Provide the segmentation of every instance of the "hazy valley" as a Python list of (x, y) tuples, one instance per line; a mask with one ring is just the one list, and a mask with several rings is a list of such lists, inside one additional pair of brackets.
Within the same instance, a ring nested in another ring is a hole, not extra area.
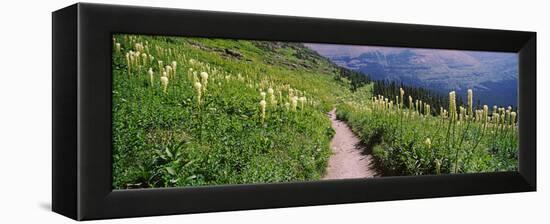
[(422, 49), (379, 47), (321, 44), (304, 44), (309, 48), (328, 58), (336, 64), (340, 66), (367, 74), (374, 80), (384, 80), (401, 82), (405, 84), (430, 89), (445, 94), (452, 90), (458, 91), (460, 97), (464, 97), (465, 92), (469, 88), (473, 89), (476, 94), (476, 99), (480, 100), (480, 104), (517, 105), (517, 96), (518, 68), (517, 55), (513, 53), (487, 52)]

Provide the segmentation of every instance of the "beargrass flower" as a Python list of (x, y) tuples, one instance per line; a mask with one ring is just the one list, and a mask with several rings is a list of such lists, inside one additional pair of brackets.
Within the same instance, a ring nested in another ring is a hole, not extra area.
[(301, 108), (303, 111), (304, 107), (304, 104), (306, 100), (306, 97), (303, 96), (299, 98), (299, 100), (301, 104)]
[(196, 89), (197, 99), (198, 104), (199, 106), (201, 102), (202, 90), (202, 84), (199, 82), (195, 82), (194, 85), (195, 91)]
[(507, 124), (511, 124), (511, 110), (507, 109), (506, 108), (505, 115), (505, 120)]
[(398, 110), (400, 106), (399, 104), (400, 100), (399, 102), (399, 96), (395, 96), (395, 100)]
[(163, 70), (164, 69), (163, 65), (163, 61), (159, 60), (157, 61), (159, 68), (159, 70)]
[(121, 44), (120, 43), (116, 43), (115, 45), (115, 49), (118, 54), (121, 50)]
[(267, 91), (271, 105), (275, 105), (276, 103), (275, 99), (274, 92), (273, 88), (269, 87)]
[(174, 78), (176, 76), (177, 62), (176, 61), (172, 61), (171, 66), (172, 64), (173, 73)]
[(131, 64), (130, 53), (126, 53), (125, 58), (126, 56), (127, 70), (129, 76), (130, 74), (131, 68)]
[(161, 83), (163, 87), (163, 92), (166, 93), (167, 91), (168, 84), (169, 82), (168, 77), (164, 76), (163, 75), (160, 79)]
[(466, 114), (466, 110), (463, 106), (459, 106), (459, 110), (458, 119), (459, 121), (463, 121), (464, 118), (468, 116)]
[(498, 125), (500, 121), (500, 116), (497, 112), (496, 114), (493, 114), (493, 119), (494, 123), (498, 126)]
[(293, 98), (292, 96), (291, 103), (292, 111), (296, 111), (297, 103), (298, 100), (296, 96), (294, 96)]
[(200, 79), (198, 74), (197, 71), (193, 71), (192, 78), (193, 76), (193, 83), (196, 82), (200, 82)]
[(200, 75), (201, 79), (201, 83), (203, 86), (203, 91), (206, 91), (207, 86), (208, 82), (208, 78), (209, 76), (207, 72), (201, 72)]
[(510, 113), (511, 119), (511, 125), (515, 125), (517, 114), (517, 113), (513, 111)]
[(456, 119), (457, 108), (456, 107), (456, 95), (455, 91), (451, 91), (449, 94), (449, 109), (450, 117), (452, 120)]
[(430, 115), (431, 110), (430, 112), (430, 106), (431, 105), (427, 104), (425, 106), (425, 115)]
[(146, 65), (148, 60), (148, 57), (146, 53), (142, 53), (141, 56), (143, 65)]
[(431, 149), (432, 143), (431, 144), (431, 139), (430, 138), (426, 138), (424, 142), (424, 144), (429, 148), (427, 149)]
[(148, 72), (150, 80), (150, 85), (153, 86), (154, 80), (154, 74), (152, 68), (149, 68)]
[(193, 81), (193, 74), (194, 76), (193, 72), (193, 68), (189, 68), (187, 74), (187, 78), (189, 81)]
[(265, 100), (261, 100), (259, 104), (260, 106), (261, 114), (262, 122), (262, 124), (265, 118), (266, 100), (265, 102)]
[(142, 52), (144, 49), (143, 44), (141, 43), (135, 43), (134, 47), (136, 51)]
[(167, 72), (168, 77), (173, 78), (173, 70), (171, 66), (170, 65), (166, 65), (165, 68), (166, 74)]

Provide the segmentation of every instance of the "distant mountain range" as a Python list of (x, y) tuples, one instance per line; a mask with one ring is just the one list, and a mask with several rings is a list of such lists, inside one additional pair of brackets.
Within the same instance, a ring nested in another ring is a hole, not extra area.
[(306, 44), (305, 46), (315, 51), (340, 66), (368, 74), (372, 79), (379, 80), (398, 81), (404, 84), (427, 88), (445, 94), (453, 90), (464, 98), (469, 87), (473, 89), (476, 103), (492, 105), (517, 105), (518, 81), (518, 59), (516, 53), (487, 52), (431, 49), (403, 48), (321, 44)]

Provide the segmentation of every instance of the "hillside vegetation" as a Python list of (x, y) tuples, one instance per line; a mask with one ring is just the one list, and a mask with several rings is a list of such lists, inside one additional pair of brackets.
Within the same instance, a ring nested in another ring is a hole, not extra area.
[[(517, 112), (512, 111), (511, 107), (505, 108), (494, 106), (491, 111), (486, 104), (480, 108), (473, 107), (473, 91), (468, 91), (467, 96), (468, 100), (467, 105), (457, 105), (457, 93), (453, 91), (449, 93), (449, 105), (448, 110), (443, 108), (432, 108), (429, 104), (405, 95), (405, 91), (400, 88), (400, 95), (388, 98), (381, 95), (371, 96), (373, 85), (367, 85), (357, 91), (348, 98), (345, 103), (338, 106), (338, 118), (347, 121), (348, 123), (372, 152), (381, 170), (384, 175), (415, 175), (459, 173), (471, 173), (505, 171), (516, 171), (518, 165), (517, 148), (518, 142), (517, 125)], [(434, 116), (433, 110), (439, 110), (439, 116)]]
[[(491, 114), (482, 108), (474, 108), (477, 115), (444, 108), (452, 112), (431, 113), (427, 102), (405, 106), (406, 96), (373, 96), (374, 86), (385, 84), (370, 82), (366, 76), (337, 66), (300, 43), (293, 43), (195, 38), (125, 35), (113, 35), (113, 185), (114, 189), (278, 182), (318, 180), (325, 174), (328, 159), (331, 155), (330, 141), (334, 133), (326, 113), (336, 106), (339, 118), (345, 120), (374, 152), (374, 156), (384, 175), (400, 175), (502, 171), (517, 169), (517, 140), (515, 114), (512, 110), (499, 109)], [(497, 113), (501, 118), (494, 119)]]
[(113, 41), (113, 144), (114, 148), (113, 183), (114, 188), (156, 187), (296, 181), (315, 180), (323, 176), (331, 152), (329, 145), (333, 132), (326, 114), (337, 102), (339, 96), (349, 94), (349, 83), (334, 81), (335, 66), (299, 44), (188, 38), (116, 35)]

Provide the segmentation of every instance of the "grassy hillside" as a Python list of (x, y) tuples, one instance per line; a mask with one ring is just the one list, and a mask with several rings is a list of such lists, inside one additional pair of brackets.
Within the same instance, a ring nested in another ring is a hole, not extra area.
[[(211, 39), (118, 35), (114, 36), (113, 70), (113, 143), (114, 149), (113, 188), (155, 187), (296, 181), (317, 180), (323, 175), (330, 154), (329, 143), (333, 133), (326, 112), (336, 104), (339, 97), (349, 93), (347, 83), (334, 81), (336, 68), (326, 60), (299, 44)], [(167, 73), (167, 84), (162, 81), (163, 72)], [(195, 83), (200, 83), (199, 90)]]
[(511, 171), (516, 171), (518, 166), (518, 136), (516, 123), (517, 113), (510, 108), (495, 107), (491, 111), (487, 105), (480, 108), (474, 106), (473, 91), (470, 91), (468, 103), (464, 105), (457, 104), (457, 93), (453, 91), (449, 95), (450, 106), (445, 109), (441, 106), (439, 116), (433, 116), (432, 110), (437, 110), (421, 100), (406, 97), (405, 92), (401, 88), (401, 94), (392, 100), (380, 95), (372, 96), (372, 84), (364, 87), (349, 96), (344, 103), (339, 105), (337, 116), (348, 123), (372, 152), (382, 173), (386, 175), (414, 175)]

